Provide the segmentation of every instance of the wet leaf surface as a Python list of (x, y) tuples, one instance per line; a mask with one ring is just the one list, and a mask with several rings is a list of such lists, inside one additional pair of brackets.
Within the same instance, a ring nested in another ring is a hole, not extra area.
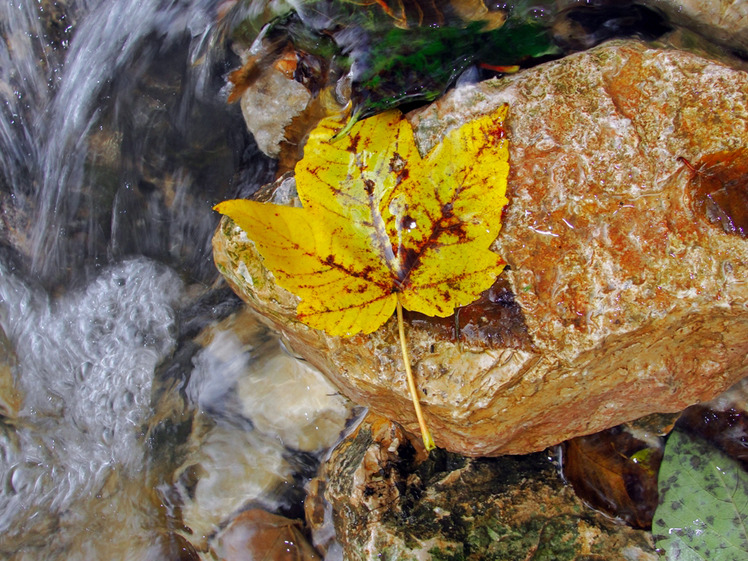
[(711, 222), (722, 227), (726, 233), (734, 234), (744, 238), (748, 237), (748, 148), (742, 147), (738, 150), (707, 155), (694, 164), (683, 159), (684, 163), (691, 169), (692, 175), (690, 182), (692, 190), (692, 198), (696, 211), (702, 214)]
[(454, 316), (443, 318), (432, 318), (419, 313), (409, 312), (405, 315), (411, 325), (438, 330), (438, 338), (444, 338), (469, 346), (487, 346), (498, 349), (508, 348), (527, 350), (532, 350), (532, 341), (528, 333), (521, 308), (516, 302), (508, 280), (502, 274), (489, 289), (483, 292), (476, 301), (456, 310)]
[(662, 455), (662, 450), (637, 439), (620, 426), (594, 435), (575, 438), (565, 443), (564, 448), (563, 472), (579, 497), (593, 507), (620, 519), (635, 528), (650, 528), (657, 501), (657, 472)]
[(653, 529), (658, 547), (665, 550), (667, 560), (734, 561), (748, 558), (748, 533), (745, 526), (748, 521), (748, 475), (737, 462), (704, 441), (681, 431), (676, 430), (669, 436), (659, 476), (660, 502), (655, 514)]
[(232, 218), (249, 236), (280, 285), (301, 298), (297, 311), (300, 321), (330, 334), (346, 336), (374, 331), (391, 317), (398, 301), (408, 310), (442, 318), (451, 315), (456, 307), (467, 305), (493, 284), (504, 265), (503, 260), (489, 249), (499, 231), (508, 171), (508, 149), (502, 124), (507, 111), (506, 105), (449, 133), (424, 159), (415, 146), (411, 126), (398, 111), (388, 112), (357, 123), (346, 137), (333, 141), (343, 123), (328, 118), (312, 133), (305, 149), (305, 156), (296, 167), (297, 192), (304, 208), (271, 205), (245, 200), (226, 201), (215, 208)]

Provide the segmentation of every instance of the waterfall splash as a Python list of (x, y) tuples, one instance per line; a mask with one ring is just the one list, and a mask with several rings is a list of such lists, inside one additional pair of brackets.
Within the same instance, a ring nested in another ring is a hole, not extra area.
[[(336, 399), (333, 426), (349, 414), (343, 399), (284, 353), (276, 339), (250, 319), (234, 319), (241, 304), (220, 282), (212, 261), (211, 238), (220, 217), (210, 209), (221, 200), (252, 191), (272, 178), (275, 164), (260, 153), (245, 129), (239, 108), (224, 103), (224, 76), (239, 60), (227, 47), (223, 3), (216, 0), (69, 0), (8, 0), (0, 5), (0, 286), (0, 555), (9, 560), (133, 559), (156, 560), (209, 558), (207, 540), (225, 517), (248, 502), (270, 508), (300, 509), (292, 503), (325, 445), (316, 440), (301, 452), (295, 434), (278, 434), (252, 399), (234, 395), (247, 379), (266, 390), (265, 377), (269, 374), (318, 385), (327, 404)], [(304, 411), (313, 432), (317, 423), (314, 412)], [(245, 12), (264, 3), (249, 3), (242, 8)]]
[(272, 166), (257, 153), (244, 130), (238, 108), (226, 105), (221, 99), (222, 76), (236, 59), (222, 44), (221, 26), (216, 24), (217, 1), (167, 2), (161, 0), (83, 1), (61, 7), (31, 0), (12, 0), (0, 7), (0, 97), (3, 106), (0, 121), (0, 149), (5, 156), (2, 171), (5, 214), (13, 214), (13, 225), (5, 224), (4, 237), (27, 256), (32, 271), (48, 283), (66, 282), (82, 268), (92, 272), (114, 259), (130, 255), (145, 255), (162, 260), (205, 282), (216, 277), (210, 259), (210, 237), (218, 218), (208, 211), (214, 203), (236, 193), (238, 168), (250, 161), (259, 174)]
[[(5, 267), (0, 268), (0, 301), (3, 305), (2, 326), (17, 355), (16, 379), (25, 401), (14, 423), (6, 426), (0, 444), (0, 469), (4, 484), (0, 499), (0, 550), (7, 554), (49, 541), (51, 532), (57, 536), (55, 547), (61, 554), (69, 549), (65, 538), (94, 542), (102, 537), (94, 530), (71, 533), (71, 527), (79, 523), (80, 507), (97, 509), (107, 519), (115, 515), (104, 496), (138, 480), (143, 488), (145, 452), (141, 443), (143, 429), (150, 415), (151, 388), (155, 366), (175, 348), (175, 306), (182, 284), (173, 272), (148, 260), (135, 259), (109, 268), (84, 289), (52, 301), (41, 288), (32, 288)], [(137, 511), (144, 514), (153, 507), (144, 495)]]

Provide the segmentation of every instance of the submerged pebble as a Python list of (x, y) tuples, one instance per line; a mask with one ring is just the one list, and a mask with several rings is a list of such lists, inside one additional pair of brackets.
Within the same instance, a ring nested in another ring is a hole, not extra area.
[(274, 355), (266, 356), (254, 363), (246, 376), (239, 380), (237, 389), (242, 408), (258, 430), (268, 434), (274, 434), (287, 448), (308, 452), (319, 452), (327, 449), (337, 441), (351, 415), (351, 402), (346, 398), (317, 370), (305, 362), (280, 351)]

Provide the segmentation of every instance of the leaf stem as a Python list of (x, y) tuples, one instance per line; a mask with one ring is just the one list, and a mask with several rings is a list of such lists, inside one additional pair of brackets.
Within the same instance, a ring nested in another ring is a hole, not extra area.
[(414, 379), (411, 368), (407, 347), (404, 329), (402, 306), (398, 297), (396, 307), (397, 311), (398, 325), (401, 347), (406, 373), (406, 378), (418, 421), (424, 445), (427, 451), (431, 451), (436, 447), (433, 440), (424, 418), (418, 396)]
[(334, 143), (336, 142), (348, 134), (352, 128), (358, 121), (361, 114), (361, 110), (359, 109), (354, 113), (349, 116), (348, 120), (342, 129), (335, 134), (330, 140), (330, 143)]

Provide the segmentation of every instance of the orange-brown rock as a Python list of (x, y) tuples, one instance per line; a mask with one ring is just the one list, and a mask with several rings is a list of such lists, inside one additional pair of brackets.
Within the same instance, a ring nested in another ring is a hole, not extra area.
[[(510, 264), (495, 286), (477, 303), (445, 321), (409, 316), (408, 341), (426, 415), (438, 446), (472, 456), (532, 452), (574, 436), (595, 432), (653, 412), (671, 412), (716, 395), (748, 373), (748, 241), (723, 218), (735, 206), (729, 201), (710, 211), (704, 200), (703, 174), (719, 175), (732, 186), (721, 191), (745, 198), (745, 152), (740, 150), (748, 141), (748, 74), (681, 51), (652, 49), (636, 42), (615, 42), (505, 78), (459, 89), (411, 117), (422, 151), (438, 140), (446, 130), (506, 102), (511, 105), (507, 126), (510, 143), (509, 203), (495, 248)], [(244, 234), (225, 219), (214, 238), (216, 264), (240, 295), (285, 336), (293, 349), (323, 371), (350, 398), (415, 431), (416, 425), (406, 386), (394, 319), (370, 336), (338, 339), (308, 328), (295, 320), (296, 297), (276, 287)]]

